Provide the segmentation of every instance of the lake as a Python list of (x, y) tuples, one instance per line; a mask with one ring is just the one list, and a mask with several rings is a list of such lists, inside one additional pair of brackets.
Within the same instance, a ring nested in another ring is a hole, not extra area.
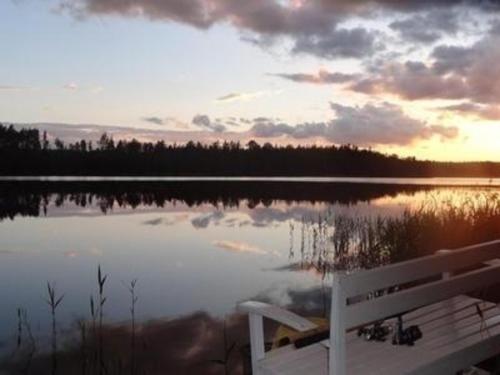
[(304, 303), (296, 297), (328, 283), (328, 279), (310, 267), (299, 267), (306, 253), (315, 245), (314, 223), (339, 215), (396, 217), (408, 209), (415, 209), (425, 205), (460, 205), (500, 191), (498, 180), (436, 179), (179, 179), (25, 178), (21, 180), (3, 179), (0, 183), (0, 341), (6, 348), (16, 337), (17, 307), (25, 308), (29, 315), (32, 327), (37, 335), (44, 337), (51, 319), (45, 300), (47, 282), (51, 282), (64, 297), (58, 312), (60, 330), (68, 330), (78, 318), (89, 318), (89, 296), (97, 294), (97, 266), (107, 274), (105, 320), (111, 324), (129, 320), (130, 295), (127, 286), (131, 280), (137, 279), (137, 319), (143, 321), (174, 319), (198, 312), (220, 317), (233, 313), (236, 303), (246, 299), (268, 300), (281, 305)]

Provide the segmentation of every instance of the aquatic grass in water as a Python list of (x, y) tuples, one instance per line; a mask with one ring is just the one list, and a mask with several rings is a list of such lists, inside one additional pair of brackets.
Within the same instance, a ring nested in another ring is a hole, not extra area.
[(47, 283), (47, 296), (45, 300), (49, 308), (51, 318), (49, 351), (41, 350), (39, 354), (35, 357), (36, 352), (38, 351), (37, 342), (34, 338), (26, 309), (17, 307), (16, 313), (18, 318), (16, 329), (15, 348), (12, 354), (0, 360), (0, 373), (13, 374), (38, 374), (79, 373), (83, 375), (112, 374), (122, 374), (127, 372), (132, 375), (145, 373), (140, 369), (137, 357), (137, 351), (136, 307), (138, 300), (136, 292), (137, 279), (133, 279), (127, 286), (131, 297), (130, 306), (130, 328), (126, 335), (130, 335), (130, 343), (129, 350), (122, 353), (108, 352), (109, 348), (105, 350), (105, 345), (110, 347), (117, 344), (106, 341), (116, 341), (113, 332), (117, 329), (107, 325), (104, 321), (104, 307), (107, 300), (105, 293), (105, 286), (109, 275), (103, 273), (99, 264), (97, 273), (98, 289), (98, 297), (97, 302), (91, 294), (90, 299), (90, 321), (83, 319), (77, 319), (75, 326), (76, 330), (75, 335), (69, 335), (78, 338), (76, 342), (70, 340), (61, 348), (59, 341), (59, 330), (57, 324), (57, 310), (64, 299), (64, 295), (59, 295), (53, 283)]
[[(300, 263), (303, 268), (314, 268), (324, 276), (335, 270), (350, 270), (371, 268), (433, 253), (442, 248), (455, 248), (496, 239), (500, 237), (500, 200), (497, 193), (479, 195), (472, 199), (468, 197), (459, 202), (446, 201), (439, 203), (431, 199), (416, 209), (407, 209), (400, 215), (394, 217), (339, 215), (330, 214), (306, 225), (306, 220), (302, 219), (301, 236)], [(290, 258), (294, 258), (294, 248), (290, 246)], [(290, 226), (290, 237), (293, 238), (293, 226)], [(310, 245), (306, 239), (310, 237), (313, 239)]]
[(99, 353), (98, 359), (99, 367), (99, 375), (106, 373), (106, 365), (104, 355), (103, 329), (104, 305), (107, 299), (104, 295), (104, 287), (108, 276), (102, 274), (101, 270), (101, 266), (99, 264), (98, 269), (98, 285), (99, 305), (98, 309), (99, 321), (99, 343), (98, 347), (99, 347), (98, 353)]
[(131, 375), (134, 375), (136, 372), (136, 315), (135, 317), (136, 311), (136, 305), (138, 301), (138, 297), (136, 295), (136, 291), (137, 279), (135, 279), (130, 282), (128, 288), (130, 295), (131, 301), (130, 305), (131, 323), (131, 354), (130, 359), (131, 357), (130, 371)]
[(19, 374), (28, 374), (30, 371), (32, 362), (38, 349), (37, 342), (33, 334), (27, 310), (24, 308), (20, 307), (16, 309), (17, 317), (17, 330), (16, 345), (13, 351), (6, 359), (6, 366), (15, 362)]
[(52, 369), (51, 373), (54, 375), (57, 373), (57, 355), (58, 351), (57, 342), (57, 335), (56, 314), (56, 310), (59, 305), (62, 301), (65, 295), (57, 296), (55, 286), (48, 282), (47, 285), (48, 298), (46, 301), (50, 308), (51, 318), (51, 349), (52, 365)]

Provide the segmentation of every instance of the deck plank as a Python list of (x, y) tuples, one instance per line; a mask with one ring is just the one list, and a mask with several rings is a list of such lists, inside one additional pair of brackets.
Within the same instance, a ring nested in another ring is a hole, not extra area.
[[(461, 309), (448, 315), (444, 316), (439, 320), (433, 320), (429, 323), (420, 324), (417, 320), (411, 323), (419, 325), (423, 333), (423, 338), (417, 342), (417, 346), (422, 347), (431, 344), (444, 337), (451, 339), (458, 329), (463, 329), (472, 324), (479, 322), (479, 316), (477, 315), (474, 303), (468, 309)], [(348, 361), (358, 360), (358, 357), (362, 357), (364, 361), (368, 360), (371, 356), (378, 355), (387, 350), (385, 347), (387, 343), (367, 342), (358, 339), (347, 346), (354, 354), (348, 357)], [(483, 311), (485, 318), (499, 314), (500, 311), (492, 306), (489, 306), (489, 309)]]
[[(460, 296), (424, 307), (409, 313), (404, 317), (405, 325), (418, 324), (423, 332), (423, 338), (412, 347), (391, 345), (390, 338), (385, 342), (369, 342), (357, 337), (356, 332), (350, 332), (347, 336), (347, 365), (348, 373), (357, 375), (380, 374), (388, 375), (420, 373), (420, 369), (426, 374), (444, 374), (443, 366), (438, 363), (445, 358), (444, 363), (454, 360), (457, 365), (470, 357), (482, 361), (485, 354), (500, 352), (500, 309), (493, 304), (485, 302), (481, 304), (485, 322), (489, 327), (489, 335), (482, 327), (481, 319), (477, 313), (475, 305), (479, 300), (470, 297)], [(261, 374), (270, 375), (286, 374), (291, 375), (301, 374), (314, 375), (327, 375), (328, 348), (320, 342), (300, 349), (296, 349), (292, 346), (281, 348), (279, 354), (269, 355), (260, 363)], [(486, 348), (482, 352), (478, 349), (483, 346), (481, 342), (485, 342)]]

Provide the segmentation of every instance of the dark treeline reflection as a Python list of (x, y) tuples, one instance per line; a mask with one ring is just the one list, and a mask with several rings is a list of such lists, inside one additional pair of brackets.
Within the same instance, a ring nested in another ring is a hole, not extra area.
[(141, 206), (161, 207), (170, 202), (180, 202), (192, 206), (203, 204), (226, 207), (238, 207), (242, 201), (250, 208), (260, 205), (269, 206), (276, 201), (284, 201), (290, 203), (305, 201), (313, 203), (318, 202), (349, 204), (355, 204), (361, 201), (368, 201), (385, 196), (395, 196), (400, 193), (409, 194), (433, 188), (428, 186), (415, 186), (376, 184), (284, 182), (261, 181), (257, 182), (245, 181), (202, 181), (140, 182), (28, 182), (2, 181), (0, 185), (0, 219), (13, 218), (18, 215), (25, 216), (38, 216), (46, 214), (51, 205), (60, 206), (71, 203), (81, 207), (97, 206), (104, 214), (116, 206), (134, 208)]
[(17, 130), (12, 126), (8, 127), (0, 124), (0, 159), (9, 161), (0, 164), (0, 174), (5, 175), (149, 175), (184, 176), (362, 176), (395, 177), (489, 177), (500, 176), (500, 163), (484, 162), (453, 163), (417, 160), (413, 158), (402, 158), (348, 145), (319, 147), (315, 146), (278, 146), (267, 143), (261, 145), (252, 140), (245, 145), (235, 142), (216, 142), (211, 145), (191, 142), (182, 145), (168, 144), (162, 140), (155, 143), (135, 140), (115, 140), (104, 133), (96, 144), (83, 140), (68, 144), (59, 139), (50, 141), (46, 132), (41, 135), (37, 129), (25, 129)]

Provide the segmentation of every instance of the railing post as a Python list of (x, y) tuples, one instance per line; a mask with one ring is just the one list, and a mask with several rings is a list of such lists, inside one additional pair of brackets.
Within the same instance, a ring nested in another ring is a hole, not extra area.
[(344, 272), (336, 272), (333, 276), (333, 281), (331, 305), (330, 324), (330, 342), (328, 366), (329, 366), (329, 375), (346, 375), (346, 329), (345, 325), (346, 297), (342, 287), (342, 283)]
[(251, 355), (252, 375), (258, 375), (258, 362), (265, 357), (264, 343), (263, 316), (253, 313), (249, 313), (250, 344), (251, 348)]
[[(446, 271), (442, 273), (442, 279), (444, 280), (449, 279), (452, 275), (453, 274), (449, 271)], [(446, 249), (442, 249), (437, 251), (436, 250), (436, 254), (447, 254), (451, 252), (453, 250)]]

